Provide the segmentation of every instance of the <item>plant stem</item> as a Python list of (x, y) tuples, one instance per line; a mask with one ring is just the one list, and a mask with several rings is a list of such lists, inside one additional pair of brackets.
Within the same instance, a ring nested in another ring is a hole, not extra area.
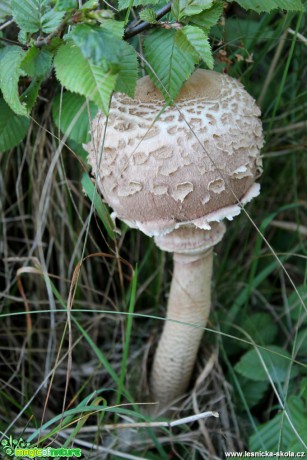
[(160, 403), (160, 408), (167, 406), (177, 397), (183, 394), (188, 386), (199, 346), (209, 314), (211, 298), (212, 248), (197, 256), (188, 254), (174, 254), (174, 270), (167, 310), (167, 318), (154, 360), (151, 378), (151, 390), (153, 398)]
[[(138, 24), (139, 20), (133, 20), (127, 28), (124, 35), (124, 39), (126, 40), (134, 36), (151, 27), (153, 25), (147, 22), (143, 21), (139, 23)], [(158, 10), (156, 16), (156, 20), (159, 20), (171, 10), (172, 2), (168, 2), (165, 6)]]

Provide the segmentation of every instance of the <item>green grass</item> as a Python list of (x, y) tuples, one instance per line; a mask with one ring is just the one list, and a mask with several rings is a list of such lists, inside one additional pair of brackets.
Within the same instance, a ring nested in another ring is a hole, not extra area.
[[(0, 281), (2, 285), (0, 335), (0, 429), (6, 436), (21, 437), (35, 443), (81, 447), (85, 458), (224, 459), (224, 451), (256, 449), (269, 450), (303, 450), (301, 439), (306, 440), (307, 372), (306, 253), (306, 147), (303, 136), (306, 116), (306, 100), (303, 38), (305, 18), (299, 15), (278, 13), (259, 16), (233, 8), (227, 13), (226, 26), (215, 28), (213, 43), (217, 70), (224, 71), (241, 80), (252, 95), (261, 102), (266, 141), (263, 151), (264, 165), (261, 195), (246, 208), (248, 216), (243, 213), (230, 224), (224, 239), (216, 248), (213, 287), (213, 308), (192, 379), (194, 383), (212, 359), (213, 369), (205, 379), (177, 404), (173, 415), (175, 419), (210, 410), (220, 412), (220, 417), (173, 428), (162, 427), (153, 429), (151, 417), (141, 410), (140, 403), (149, 403), (147, 383), (148, 373), (159, 334), (163, 325), (164, 308), (171, 278), (172, 267), (171, 258), (158, 250), (150, 239), (122, 224), (114, 243), (112, 226), (105, 228), (104, 222), (108, 222), (102, 202), (94, 198), (94, 204), (83, 194), (81, 181), (86, 165), (67, 148), (59, 149), (58, 131), (53, 125), (51, 116), (52, 94), (47, 92), (47, 99), (34, 114), (29, 135), (24, 144), (0, 156), (0, 202), (1, 242)], [(240, 373), (238, 364), (244, 355), (255, 348), (260, 356), (258, 366), (265, 370), (266, 380), (255, 380)], [(275, 353), (271, 354), (271, 366), (261, 359), (261, 352), (272, 345), (288, 352), (284, 379), (274, 381)], [(247, 321), (259, 313), (266, 315), (265, 326), (254, 329)], [(116, 423), (142, 423), (135, 429), (116, 429)], [(220, 60), (219, 48), (225, 50), (231, 63)], [(74, 272), (81, 260), (82, 264), (76, 278)], [(87, 181), (88, 196), (93, 190)], [(71, 306), (67, 301), (73, 292)]]

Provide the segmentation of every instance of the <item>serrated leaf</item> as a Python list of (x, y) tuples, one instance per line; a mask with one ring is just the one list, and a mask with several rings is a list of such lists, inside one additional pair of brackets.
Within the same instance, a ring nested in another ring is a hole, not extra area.
[[(267, 350), (260, 349), (257, 351), (253, 349), (244, 354), (235, 366), (235, 370), (241, 375), (254, 381), (269, 381), (268, 372), (274, 383), (282, 383), (289, 377), (288, 373), (291, 360), (290, 354), (283, 349), (274, 345), (266, 346)], [(298, 375), (298, 367), (292, 367), (290, 379)], [(258, 355), (260, 353), (267, 369), (263, 365)]]
[(235, 0), (239, 5), (246, 10), (251, 9), (259, 13), (262, 12), (269, 12), (274, 9), (282, 9), (292, 11), (303, 11), (303, 6), (301, 0)]
[(190, 23), (200, 27), (204, 29), (208, 30), (213, 26), (218, 23), (219, 20), (223, 12), (223, 2), (219, 1), (213, 4), (211, 8), (197, 15), (193, 16), (190, 18), (188, 18), (189, 22)]
[(19, 77), (25, 75), (21, 68), (21, 63), (25, 55), (25, 51), (17, 46), (12, 46), (5, 50), (5, 53), (1, 56), (0, 67), (0, 88), (3, 94), (4, 99), (14, 112), (19, 115), (27, 116), (27, 109), (25, 105), (20, 102), (18, 88)]
[(141, 20), (147, 22), (151, 24), (155, 24), (157, 21), (156, 16), (156, 12), (151, 8), (147, 8), (141, 11), (140, 10), (139, 16)]
[(13, 17), (18, 26), (26, 32), (28, 32), (32, 34), (39, 31), (47, 33), (53, 32), (59, 25), (65, 13), (66, 12), (57, 12), (53, 9), (50, 9), (50, 2), (45, 0), (11, 0)]
[(105, 19), (101, 24), (101, 28), (102, 28), (108, 31), (113, 34), (113, 35), (119, 39), (120, 39), (124, 36), (125, 22), (123, 21), (119, 21), (111, 19)]
[(41, 18), (41, 28), (40, 26), (41, 31), (47, 34), (49, 34), (53, 32), (58, 28), (61, 23), (65, 13), (64, 11), (60, 12), (56, 12), (53, 8), (52, 10), (46, 12)]
[[(250, 409), (260, 402), (269, 387), (269, 382), (256, 382), (242, 376), (238, 374), (237, 380), (240, 386), (241, 393), (243, 393), (245, 402)], [(239, 404), (241, 408), (245, 408), (243, 401), (239, 398)]]
[[(295, 435), (289, 446), (289, 451), (292, 453), (304, 453), (305, 446), (302, 443)], [(305, 425), (300, 431), (300, 435), (303, 440), (307, 440), (307, 416), (305, 419)]]
[(67, 140), (67, 145), (71, 148), (74, 153), (85, 162), (87, 161), (88, 152), (86, 152), (84, 148), (81, 145), (74, 141), (70, 139)]
[(81, 25), (76, 27), (70, 36), (80, 49), (84, 57), (96, 65), (102, 63), (105, 67), (118, 76), (115, 90), (123, 92), (131, 96), (135, 95), (134, 94), (138, 74), (138, 65), (137, 56), (134, 48), (121, 39), (116, 37), (103, 27), (94, 28), (86, 25)]
[[(99, 108), (92, 102), (89, 103), (90, 121), (87, 105), (85, 97), (68, 92), (65, 92), (61, 99), (61, 94), (58, 94), (54, 100), (52, 107), (52, 113), (54, 122), (57, 127), (60, 128), (63, 133), (68, 134), (68, 137), (79, 144), (86, 143), (90, 140), (90, 122), (95, 116)], [(71, 124), (78, 113), (78, 117), (75, 121), (73, 127)]]
[(55, 9), (55, 11), (66, 11), (77, 8), (78, 6), (77, 0), (56, 0)]
[(107, 114), (109, 107), (109, 103), (111, 95), (116, 83), (117, 75), (112, 74), (109, 70), (105, 70), (102, 66), (94, 65), (90, 61), (85, 59), (78, 47), (68, 43), (59, 48), (55, 58), (54, 63), (57, 77), (61, 83), (69, 90), (88, 97), (92, 101)]
[(214, 62), (212, 54), (211, 48), (207, 34), (202, 30), (199, 27), (187, 25), (187, 26), (183, 27), (182, 32), (186, 37), (189, 42), (198, 54), (201, 59), (206, 63), (208, 67), (212, 70), (214, 66)]
[(192, 55), (196, 63), (197, 62), (198, 62), (200, 58), (198, 53), (188, 40), (182, 29), (177, 31), (175, 37), (176, 45), (186, 54)]
[(114, 224), (112, 220), (106, 207), (102, 201), (96, 189), (95, 192), (95, 187), (88, 174), (84, 173), (83, 177), (81, 182), (84, 190), (89, 198), (93, 203), (98, 215), (103, 223), (109, 235), (113, 240), (115, 239), (114, 228)]
[(194, 65), (198, 61), (194, 55), (183, 51), (176, 41), (176, 32), (173, 30), (156, 30), (147, 36), (144, 42), (144, 52), (146, 59), (149, 63), (148, 68), (148, 72), (152, 80), (161, 91), (167, 102), (172, 102), (184, 83), (190, 76), (194, 69)]
[(18, 33), (18, 41), (21, 43), (26, 45), (27, 44), (29, 40), (29, 36), (28, 32), (24, 31), (25, 30), (20, 29)]
[(56, 37), (52, 38), (48, 45), (43, 48), (50, 52), (54, 54), (57, 49), (65, 43), (64, 40), (59, 37)]
[(0, 3), (0, 20), (4, 20), (5, 19), (12, 14), (11, 7), (11, 0), (2, 0)]
[(20, 97), (21, 102), (23, 102), (26, 106), (28, 112), (30, 112), (34, 105), (38, 96), (41, 85), (43, 78), (34, 78), (28, 87)]
[(89, 0), (87, 1), (82, 5), (80, 9), (87, 9), (91, 10), (96, 9), (99, 5), (99, 1), (97, 0)]
[[(285, 450), (289, 451), (289, 447), (294, 439), (297, 439), (295, 434), (287, 418), (280, 412), (273, 418), (273, 419), (257, 427), (257, 431), (249, 438), (249, 450), (252, 452), (263, 451), (265, 450), (270, 451)], [(287, 411), (288, 415), (294, 426), (301, 436), (303, 436), (303, 430), (305, 429), (307, 421), (306, 413), (306, 409), (304, 406), (304, 402), (298, 397), (294, 396), (290, 396), (288, 400)]]
[(26, 74), (32, 77), (41, 77), (46, 75), (50, 71), (53, 57), (52, 53), (51, 53), (45, 49), (39, 49), (33, 45), (27, 52), (21, 64), (22, 69), (26, 72)]
[(150, 4), (153, 5), (160, 3), (160, 0), (119, 0), (118, 5), (118, 9), (121, 10), (129, 8), (131, 3), (131, 7), (145, 6)]
[(120, 62), (118, 76), (115, 87), (115, 91), (122, 92), (126, 94), (131, 97), (134, 97), (135, 90), (138, 77), (138, 62), (136, 53), (133, 47), (126, 42), (122, 41), (121, 46), (121, 60)]
[(187, 16), (191, 16), (199, 14), (205, 10), (211, 8), (214, 0), (174, 0), (172, 7), (172, 12), (175, 17), (178, 21)]
[[(273, 343), (275, 338), (277, 334), (278, 329), (272, 318), (269, 314), (265, 313), (256, 313), (248, 316), (242, 323), (240, 327), (259, 345), (267, 345)], [(250, 346), (242, 342), (241, 344), (243, 348), (249, 347)], [(247, 335), (242, 334), (243, 339), (247, 339)]]
[(121, 40), (119, 40), (107, 30), (101, 27), (94, 27), (84, 24), (75, 27), (69, 35), (69, 37), (80, 49), (84, 57), (92, 61), (92, 63), (98, 65), (105, 60), (116, 65), (120, 60), (120, 48)]
[(30, 122), (28, 118), (20, 116), (13, 112), (4, 100), (5, 99), (0, 98), (0, 154), (16, 146), (22, 141), (26, 134), (28, 130)]

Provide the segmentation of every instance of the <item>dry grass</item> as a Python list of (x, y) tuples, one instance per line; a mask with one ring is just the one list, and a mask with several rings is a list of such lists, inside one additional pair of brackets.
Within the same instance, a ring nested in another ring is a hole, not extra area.
[[(277, 402), (273, 392), (253, 413), (247, 414), (239, 408), (231, 378), (235, 340), (224, 341), (220, 330), (239, 337), (238, 330), (224, 328), (224, 324), (239, 315), (233, 308), (238, 298), (245, 312), (266, 311), (274, 318), (284, 345), (291, 343), (296, 326), (286, 309), (289, 293), (306, 282), (306, 249), (303, 245), (307, 227), (306, 210), (306, 163), (304, 159), (304, 110), (300, 57), (302, 42), (297, 44), (295, 58), (278, 106), (287, 110), (278, 110), (271, 121), (272, 109), (278, 98), (278, 92), (272, 90), (283, 74), (278, 41), (272, 41), (268, 50), (269, 56), (278, 53), (278, 60), (261, 63), (260, 59), (241, 73), (260, 73), (261, 64), (269, 73), (265, 93), (256, 85), (253, 94), (261, 98), (267, 137), (264, 158), (263, 195), (247, 209), (257, 228), (243, 215), (230, 225), (226, 239), (217, 249), (213, 302), (215, 308), (201, 347), (189, 393), (173, 407), (172, 419), (210, 411), (218, 411), (219, 419), (210, 418), (174, 428), (148, 428), (115, 430), (104, 426), (122, 422), (151, 422), (134, 403), (148, 402), (147, 375), (162, 323), (157, 317), (163, 317), (172, 268), (170, 259), (158, 251), (150, 240), (122, 225), (116, 244), (109, 239), (80, 186), (80, 177), (86, 166), (67, 148), (58, 144), (58, 134), (50, 118), (51, 102), (41, 102), (24, 145), (0, 156), (0, 206), (1, 232), (0, 251), (3, 256), (0, 266), (1, 299), (0, 348), (0, 428), (2, 432), (26, 437), (41, 427), (40, 437), (46, 436), (55, 447), (72, 438), (75, 446), (84, 449), (84, 458), (134, 458), (223, 459), (225, 451), (240, 451), (246, 449), (246, 441), (252, 429), (251, 418), (267, 419), (264, 413)], [(121, 405), (111, 410), (117, 399), (118, 383), (114, 376), (121, 375), (132, 275), (138, 262), (139, 272), (131, 339)], [(60, 413), (74, 408), (80, 410), (73, 424), (67, 419), (63, 427)], [(282, 270), (264, 240), (258, 247), (259, 228), (282, 261)], [(90, 395), (91, 405), (99, 408), (97, 413), (84, 413), (81, 404)], [(257, 279), (274, 260), (276, 264), (260, 284)], [(292, 42), (289, 37), (284, 49), (288, 54)], [(75, 268), (84, 260), (76, 278)], [(55, 422), (49, 427), (43, 427), (50, 420)], [(49, 432), (56, 427), (59, 432)]]

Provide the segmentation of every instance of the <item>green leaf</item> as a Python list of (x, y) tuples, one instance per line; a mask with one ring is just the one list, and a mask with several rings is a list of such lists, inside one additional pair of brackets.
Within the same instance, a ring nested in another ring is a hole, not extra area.
[(212, 70), (214, 66), (214, 62), (212, 54), (211, 47), (209, 43), (208, 37), (206, 33), (198, 27), (187, 25), (182, 29), (182, 33), (184, 34), (191, 45), (195, 50), (198, 54), (201, 59), (206, 63), (208, 67)]
[[(273, 343), (275, 338), (277, 334), (278, 329), (272, 318), (269, 314), (265, 313), (256, 313), (250, 315), (242, 322), (241, 327), (257, 344), (262, 345), (267, 345)], [(245, 348), (250, 346), (242, 342), (241, 345)], [(247, 335), (242, 334), (243, 339), (247, 339)]]
[(101, 24), (101, 28), (102, 28), (106, 30), (113, 34), (116, 38), (120, 39), (124, 36), (125, 22), (123, 21), (119, 21), (111, 19), (105, 19)]
[[(293, 440), (298, 440), (287, 418), (280, 411), (273, 419), (257, 427), (257, 431), (249, 438), (249, 450), (253, 452), (266, 450), (270, 451), (285, 450), (289, 451), (289, 448)], [(304, 406), (304, 402), (298, 397), (294, 396), (290, 396), (286, 407), (288, 415), (294, 426), (302, 437), (307, 424), (306, 409)]]
[[(269, 387), (269, 382), (261, 382), (257, 381), (257, 382), (251, 380), (240, 375), (237, 375), (237, 382), (240, 386), (240, 389), (244, 396), (245, 402), (249, 408), (253, 407), (261, 401), (265, 393)], [(242, 409), (246, 408), (242, 401), (243, 400), (239, 399), (239, 404)], [(240, 392), (236, 392), (237, 398), (240, 398)], [(235, 385), (234, 386), (236, 389)]]
[(21, 63), (25, 55), (25, 51), (17, 46), (11, 46), (3, 53), (1, 57), (0, 74), (0, 88), (3, 94), (4, 99), (14, 112), (19, 115), (27, 116), (27, 109), (25, 105), (20, 102), (18, 90), (19, 77), (25, 75), (21, 67)]
[(16, 146), (22, 141), (26, 134), (28, 130), (30, 122), (28, 118), (20, 116), (13, 112), (4, 99), (0, 98), (0, 152), (2, 153)]
[(29, 40), (29, 33), (21, 29), (20, 29), (18, 33), (18, 41), (23, 44), (28, 44)]
[(87, 161), (88, 152), (86, 152), (84, 148), (81, 145), (74, 141), (70, 139), (68, 139), (67, 142), (67, 144), (74, 153), (82, 160), (86, 163)]
[(190, 18), (188, 18), (189, 22), (204, 29), (208, 30), (218, 22), (223, 12), (223, 3), (222, 1), (218, 1), (213, 4), (211, 8), (201, 13)]
[[(282, 383), (289, 377), (288, 373), (291, 362), (291, 358), (289, 353), (280, 347), (273, 345), (266, 347), (266, 350), (258, 349), (258, 351), (253, 349), (244, 354), (235, 366), (235, 370), (241, 375), (254, 381), (269, 381), (268, 372), (274, 383)], [(292, 367), (290, 378), (292, 378), (298, 375), (298, 367)], [(260, 353), (267, 369), (263, 365), (258, 355)]]
[(99, 65), (105, 60), (114, 64), (119, 63), (120, 59), (120, 49), (121, 41), (107, 30), (101, 27), (94, 27), (84, 24), (75, 26), (69, 36), (80, 49), (83, 55), (86, 59), (91, 60), (93, 64)]
[(25, 31), (32, 34), (39, 31), (47, 33), (53, 32), (59, 25), (65, 13), (64, 11), (60, 12), (56, 12), (54, 8), (50, 10), (50, 2), (45, 0), (11, 0), (13, 17), (19, 27)]
[(88, 174), (84, 173), (81, 182), (84, 190), (91, 201), (93, 203), (99, 217), (103, 223), (107, 231), (107, 232), (111, 239), (115, 240), (114, 224), (110, 216), (107, 208), (102, 201), (96, 189)]
[[(295, 453), (300, 453), (304, 452), (305, 447), (299, 439), (298, 440), (296, 435), (289, 446), (289, 451)], [(302, 439), (305, 440), (307, 439), (307, 418), (306, 416), (305, 423), (305, 427), (302, 427), (302, 428), (299, 433)]]
[(5, 19), (12, 14), (11, 7), (11, 0), (2, 0), (0, 3), (0, 20), (4, 20)]
[(119, 0), (118, 5), (118, 9), (121, 10), (129, 8), (131, 3), (131, 7), (145, 6), (150, 4), (153, 5), (160, 3), (160, 0)]
[(103, 27), (94, 28), (86, 25), (81, 25), (76, 27), (70, 36), (74, 42), (80, 49), (84, 57), (96, 65), (102, 64), (106, 70), (107, 68), (113, 73), (118, 75), (117, 81), (115, 89), (128, 95), (133, 96), (135, 91), (136, 81), (138, 77), (138, 65), (137, 56), (134, 48), (121, 39), (118, 38)]
[(41, 18), (41, 29), (43, 33), (49, 34), (53, 32), (58, 28), (61, 23), (64, 16), (65, 12), (57, 12), (53, 9), (45, 13)]
[(115, 91), (122, 92), (130, 96), (130, 97), (134, 97), (135, 90), (138, 77), (138, 62), (136, 53), (133, 47), (126, 42), (122, 41), (121, 44), (121, 60), (119, 68), (118, 76), (115, 87)]
[(301, 0), (235, 0), (239, 5), (246, 10), (251, 9), (259, 13), (262, 12), (269, 12), (274, 9), (283, 9), (291, 11), (303, 11), (303, 6)]
[(78, 5), (77, 0), (56, 0), (55, 7), (55, 11), (63, 11), (65, 12), (69, 10), (78, 8)]
[(172, 12), (175, 17), (178, 21), (185, 17), (199, 14), (205, 10), (211, 8), (214, 0), (174, 0), (172, 7)]
[(184, 52), (176, 41), (177, 33), (173, 30), (156, 30), (147, 36), (144, 42), (144, 53), (148, 64), (148, 73), (153, 81), (165, 97), (167, 102), (171, 102), (178, 93), (184, 83), (190, 76), (194, 69), (194, 65), (199, 61), (193, 54)]
[[(61, 99), (61, 94), (58, 94), (54, 100), (52, 107), (52, 113), (54, 122), (57, 127), (60, 128), (63, 133), (68, 134), (69, 138), (79, 144), (86, 143), (90, 140), (90, 123), (88, 110), (85, 96), (76, 95), (70, 92), (65, 92)], [(98, 108), (93, 102), (89, 102), (90, 119), (94, 118), (97, 112)], [(77, 115), (79, 115), (72, 126), (71, 127), (72, 122)]]
[(99, 1), (97, 0), (88, 0), (82, 5), (80, 9), (85, 9), (92, 10), (98, 8), (99, 4)]
[(117, 75), (115, 75), (101, 66), (95, 65), (84, 58), (79, 48), (68, 43), (61, 47), (59, 49), (54, 60), (54, 64), (57, 77), (61, 83), (69, 90), (85, 96), (96, 103), (96, 105), (100, 108), (107, 114), (109, 109), (109, 103), (111, 95), (116, 83)]
[(151, 24), (153, 24), (157, 23), (156, 14), (156, 12), (151, 8), (146, 8), (139, 13), (139, 16), (141, 20), (147, 22)]
[(22, 69), (26, 72), (26, 74), (32, 77), (41, 77), (46, 76), (49, 71), (50, 71), (53, 57), (52, 53), (51, 53), (45, 49), (39, 49), (33, 45), (27, 52), (21, 64)]
[(41, 85), (43, 78), (34, 78), (28, 87), (20, 97), (21, 102), (25, 103), (28, 112), (30, 112), (34, 105), (38, 96)]

